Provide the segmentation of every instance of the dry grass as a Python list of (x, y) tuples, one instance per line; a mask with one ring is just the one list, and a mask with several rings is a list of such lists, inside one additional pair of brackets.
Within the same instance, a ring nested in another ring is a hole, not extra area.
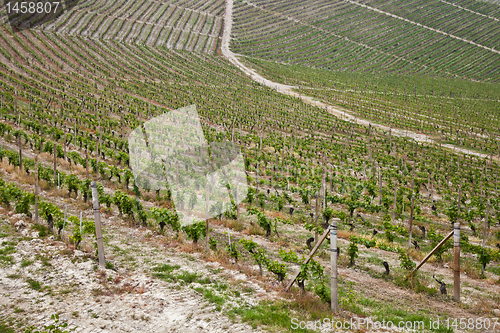
[(313, 317), (320, 318), (326, 318), (331, 316), (331, 313), (329, 304), (323, 302), (316, 296), (313, 293), (307, 292), (304, 295), (299, 288), (292, 288), (288, 293), (282, 292), (280, 296), (290, 299), (296, 304), (296, 307), (301, 310), (310, 313)]
[(338, 230), (338, 238), (348, 239), (351, 235), (356, 235), (356, 233), (354, 232), (349, 231), (345, 230)]
[(230, 228), (238, 232), (239, 232), (245, 229), (244, 223), (238, 220), (222, 220), (222, 224), (227, 228)]
[(15, 179), (20, 182), (24, 184), (35, 185), (35, 177), (31, 174), (29, 175), (24, 172), (20, 173), (16, 173), (15, 175)]
[(130, 293), (130, 294), (134, 293), (141, 294), (147, 291), (144, 287), (135, 287), (131, 285), (131, 284), (127, 282), (123, 284), (124, 285), (118, 287), (116, 286), (108, 286), (106, 282), (104, 282), (102, 288), (96, 288), (92, 290), (92, 295), (97, 297), (101, 296), (105, 296), (120, 295), (126, 293)]
[(206, 260), (210, 262), (216, 262), (220, 263), (223, 267), (228, 268), (233, 268), (232, 259), (227, 252), (223, 251), (216, 251), (213, 256), (208, 256), (207, 255)]
[[(258, 269), (256, 270), (253, 269), (250, 265), (242, 264), (240, 262), (239, 267), (240, 272), (244, 273), (247, 277), (256, 276), (260, 276), (260, 273)], [(237, 281), (242, 281), (240, 280), (239, 280)]]
[(160, 242), (164, 244), (167, 245), (168, 245), (171, 247), (178, 248), (184, 244), (185, 243), (185, 239), (183, 234), (180, 232), (179, 231), (178, 237), (174, 237), (170, 239), (169, 239), (165, 237), (163, 241)]
[(84, 175), (86, 174), (86, 170), (83, 166), (79, 165), (76, 165), (76, 167), (73, 163), (72, 166), (72, 170), (75, 171), (76, 174), (80, 175)]
[(123, 279), (123, 277), (119, 276), (117, 276), (111, 281), (116, 284), (120, 283)]
[(273, 219), (277, 217), (278, 217), (285, 220), (289, 218), (288, 214), (282, 213), (284, 212), (272, 211), (266, 211), (266, 215), (270, 218)]
[(266, 233), (265, 233), (264, 229), (254, 223), (252, 223), (249, 227), (242, 232), (242, 233), (246, 235), (256, 235), (265, 236)]
[(417, 250), (413, 248), (409, 250), (409, 254), (411, 258), (416, 259), (420, 261), (422, 261), (427, 254), (421, 251), (417, 251)]
[(69, 162), (66, 160), (62, 158), (57, 158), (57, 162), (62, 168), (67, 169), (69, 168)]
[(51, 192), (51, 194), (61, 198), (67, 197), (68, 195), (68, 191), (65, 189), (59, 189), (56, 187), (55, 186)]
[(290, 246), (290, 245), (289, 241), (283, 238), (278, 238), (278, 240), (274, 243), (280, 247), (289, 248)]
[(42, 160), (48, 161), (52, 161), (53, 160), (52, 155), (48, 152), (43, 152), (38, 155), (39, 157), (39, 161)]
[(185, 253), (190, 253), (202, 252), (199, 250), (201, 250), (199, 245), (194, 243), (182, 243), (184, 244), (180, 244), (177, 248), (181, 251)]
[(481, 270), (479, 266), (474, 264), (469, 261), (465, 261), (465, 262), (462, 261), (460, 268), (460, 272), (465, 272), (469, 278), (476, 279), (481, 279)]
[(101, 280), (101, 283), (106, 277), (106, 271), (101, 269), (100, 269), (96, 272), (96, 277)]
[[(152, 193), (151, 191), (143, 195), (143, 200), (150, 202), (154, 202), (156, 198), (156, 192), (153, 191)], [(116, 186), (117, 183), (111, 183), (114, 184)]]
[(222, 221), (224, 220), (214, 219), (209, 219), (208, 222), (209, 220), (209, 225), (214, 225), (219, 226), (224, 225), (225, 227), (224, 221), (226, 220)]
[(39, 183), (40, 189), (44, 191), (48, 191), (51, 189), (51, 185), (48, 182), (44, 180), (40, 180)]
[(14, 173), (14, 171), (15, 167), (11, 165), (10, 165), (6, 162), (3, 161), (0, 163), (0, 167), (6, 171), (6, 172), (10, 174)]
[(495, 307), (495, 303), (490, 299), (485, 298), (487, 297), (482, 296), (481, 295), (479, 299), (470, 309), (470, 311), (475, 314), (483, 316), (493, 315), (492, 311)]

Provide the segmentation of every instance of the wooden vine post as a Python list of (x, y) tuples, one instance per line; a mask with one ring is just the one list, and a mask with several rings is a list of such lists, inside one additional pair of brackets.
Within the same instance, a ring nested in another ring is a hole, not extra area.
[(454, 257), (454, 299), (456, 302), (460, 302), (460, 223), (458, 222), (454, 224)]
[(258, 207), (259, 203), (259, 162), (257, 162), (256, 169), (256, 204)]
[(239, 220), (240, 216), (238, 201), (238, 197), (239, 183), (236, 183), (236, 189), (235, 193), (234, 198), (236, 204), (236, 208), (237, 220)]
[(379, 164), (379, 205), (382, 205), (382, 178), (381, 167)]
[(412, 194), (411, 203), (410, 217), (409, 234), (409, 238), (408, 249), (410, 249), (411, 248), (412, 240), (413, 219), (414, 217), (414, 201), (415, 197), (414, 194)]
[(38, 178), (38, 155), (36, 155), (35, 158), (35, 223), (38, 223), (38, 193), (39, 189)]
[(23, 170), (22, 155), (22, 147), (21, 136), (19, 133), (18, 137), (18, 141), (19, 159), (19, 170), (21, 174)]
[(412, 244), (412, 231), (413, 227), (414, 209), (414, 202), (415, 198), (414, 189), (414, 178), (415, 174), (416, 162), (415, 164), (412, 171), (411, 191), (412, 195), (411, 199), (410, 216), (409, 235), (409, 237), (408, 249), (410, 249)]
[[(486, 214), (483, 229), (483, 234), (482, 249), (484, 253), (485, 248), (485, 244), (486, 240), (489, 221), (489, 215), (490, 203), (490, 199), (488, 199), (487, 202)], [(482, 265), (482, 274), (484, 277), (484, 270), (485, 266)]]
[(273, 191), (274, 193), (274, 166), (273, 159), (271, 159), (271, 188)]
[[(320, 194), (319, 196), (319, 191), (320, 190), (316, 191), (315, 209), (315, 221), (314, 223), (315, 227), (318, 227), (319, 209), (319, 202)], [(316, 228), (315, 232), (315, 236), (314, 237), (316, 243), (318, 239), (318, 232)]]
[(209, 207), (209, 183), (207, 178), (206, 191), (206, 233), (205, 239), (206, 245), (205, 243), (207, 252), (209, 249)]
[(58, 143), (54, 142), (53, 149), (53, 156), (54, 154), (53, 161), (53, 165), (54, 177), (54, 181), (56, 181), (57, 177), (57, 164), (56, 166), (57, 160), (57, 154), (56, 147), (57, 149), (57, 144)]
[[(454, 230), (449, 233), (438, 245), (427, 254), (424, 258), (417, 266), (407, 277), (413, 276), (418, 270), (419, 268), (423, 266), (434, 253), (448, 240), (453, 236), (455, 236), (454, 241), (454, 261), (455, 283), (455, 288), (458, 288), (458, 293), (459, 293), (460, 265), (460, 223), (454, 223)], [(454, 289), (456, 296), (457, 289)], [(458, 270), (458, 276), (456, 275)]]
[(396, 212), (397, 198), (398, 184), (396, 181), (394, 188), (394, 196), (393, 207), (392, 220), (393, 224), (395, 222)]
[(100, 213), (99, 202), (98, 197), (97, 184), (95, 180), (91, 184), (92, 197), (95, 222), (96, 238), (98, 250), (99, 265), (104, 268), (105, 266), (105, 261), (103, 243), (101, 226)]
[(86, 178), (89, 178), (89, 168), (88, 153), (88, 144), (86, 144), (85, 155), (86, 153)]
[[(319, 240), (315, 245), (308, 256), (303, 263), (303, 264), (307, 264), (315, 254), (322, 243), (326, 238), (330, 232), (330, 230), (326, 229), (322, 235)], [(285, 291), (289, 291), (289, 290), (293, 284), (300, 273), (300, 268), (299, 270), (294, 276), (287, 286), (285, 290)], [(332, 222), (333, 224), (333, 219)]]

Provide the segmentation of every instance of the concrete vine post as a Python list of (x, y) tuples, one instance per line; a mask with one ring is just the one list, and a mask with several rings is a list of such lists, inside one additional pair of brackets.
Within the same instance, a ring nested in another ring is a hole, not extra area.
[[(319, 199), (320, 201), (319, 188), (316, 192), (315, 209), (315, 218), (314, 223), (315, 227), (318, 227), (319, 209)], [(318, 240), (318, 232), (316, 228), (314, 238), (315, 244)]]
[(458, 222), (454, 224), (454, 269), (453, 267), (454, 273), (454, 299), (456, 302), (460, 302), (460, 223)]
[(381, 166), (379, 166), (379, 205), (382, 205), (382, 177)]
[(335, 218), (330, 225), (330, 240), (331, 262), (331, 310), (334, 314), (338, 312), (338, 296), (337, 263), (338, 254), (337, 241), (337, 222)]
[(91, 186), (93, 206), (95, 222), (96, 238), (97, 245), (98, 249), (99, 265), (104, 268), (105, 266), (105, 261), (103, 243), (101, 226), (100, 213), (99, 203), (98, 196), (97, 185), (96, 181), (92, 181)]
[(101, 133), (100, 128), (100, 121), (99, 119), (98, 132), (98, 136), (95, 138), (97, 139), (96, 142), (96, 172), (95, 179), (98, 180), (99, 180), (99, 170), (100, 152), (100, 138)]

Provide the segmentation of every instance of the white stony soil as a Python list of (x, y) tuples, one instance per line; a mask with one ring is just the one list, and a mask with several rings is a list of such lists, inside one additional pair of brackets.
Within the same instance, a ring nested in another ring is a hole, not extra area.
[[(246, 276), (233, 270), (224, 270), (219, 263), (199, 260), (200, 252), (189, 255), (179, 253), (155, 241), (161, 236), (154, 236), (146, 228), (134, 229), (119, 225), (114, 219), (105, 219), (105, 236), (107, 259), (114, 263), (116, 269), (97, 269), (96, 261), (85, 252), (74, 250), (66, 243), (54, 240), (54, 236), (39, 238), (37, 233), (25, 223), (19, 222), (23, 215), (12, 215), (3, 211), (1, 215), (2, 230), (8, 230), (13, 223), (19, 232), (0, 239), (0, 244), (17, 243), (12, 254), (13, 262), (0, 268), (0, 317), (14, 318), (14, 324), (40, 326), (52, 324), (51, 314), (60, 314), (60, 323), (66, 322), (78, 332), (254, 332), (250, 326), (228, 318), (224, 313), (231, 305), (254, 304), (258, 301), (255, 295), (267, 295), (257, 283), (248, 281)], [(195, 283), (167, 282), (152, 276), (151, 269), (157, 262), (181, 266), (173, 273), (182, 271), (195, 272), (204, 277), (209, 277), (212, 282), (219, 281), (229, 285), (229, 289), (215, 293), (227, 299), (218, 312), (214, 305), (206, 301), (193, 287), (208, 287)], [(31, 288), (27, 279), (39, 281), (43, 289), (38, 291)], [(23, 260), (34, 261), (25, 267), (21, 266)], [(44, 265), (40, 255), (48, 259)], [(240, 291), (240, 296), (235, 295), (235, 291)]]

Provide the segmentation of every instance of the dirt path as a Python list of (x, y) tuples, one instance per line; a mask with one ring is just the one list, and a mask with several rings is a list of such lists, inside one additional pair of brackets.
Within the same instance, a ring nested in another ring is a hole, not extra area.
[[(431, 137), (427, 135), (411, 131), (394, 128), (356, 117), (345, 110), (320, 101), (312, 97), (292, 91), (298, 87), (278, 83), (267, 79), (258, 74), (255, 70), (247, 66), (240, 61), (235, 53), (232, 52), (229, 47), (231, 36), (232, 24), (233, 0), (226, 0), (226, 7), (224, 17), (224, 26), (222, 40), (222, 54), (234, 65), (246, 74), (253, 80), (279, 92), (299, 99), (306, 103), (322, 108), (326, 110), (337, 117), (365, 126), (371, 126), (386, 131), (390, 130), (393, 135), (404, 137), (409, 137), (420, 143), (436, 144), (436, 141)], [(442, 144), (442, 146), (454, 151), (483, 158), (489, 158), (489, 155), (477, 152), (449, 144)], [(356, 2), (352, 1), (355, 4), (365, 6)], [(493, 159), (498, 160), (498, 157), (493, 157)], [(500, 51), (492, 50), (496, 52)]]

